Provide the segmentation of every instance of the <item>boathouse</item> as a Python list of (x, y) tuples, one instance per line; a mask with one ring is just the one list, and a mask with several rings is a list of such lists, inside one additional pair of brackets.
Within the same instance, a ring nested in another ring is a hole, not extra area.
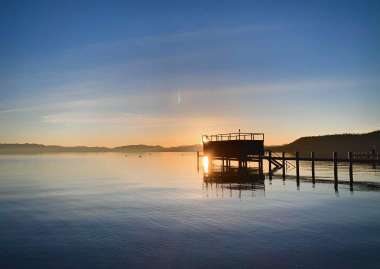
[(206, 154), (215, 158), (239, 160), (247, 160), (252, 157), (260, 155), (264, 155), (264, 133), (241, 133), (239, 129), (239, 132), (235, 133), (231, 133), (210, 135), (202, 135), (203, 150), (204, 154)]

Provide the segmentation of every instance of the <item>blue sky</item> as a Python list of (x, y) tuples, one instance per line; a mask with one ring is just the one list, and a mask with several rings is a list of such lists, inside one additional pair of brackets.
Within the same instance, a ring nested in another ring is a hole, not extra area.
[(378, 100), (380, 96), (379, 82), (380, 66), (380, 4), (376, 1), (0, 1), (0, 142), (31, 142), (68, 145), (118, 145), (136, 143), (172, 145), (198, 143), (201, 133), (242, 130), (266, 132), (267, 144), (285, 143), (300, 136), (344, 132), (365, 132), (380, 128)]

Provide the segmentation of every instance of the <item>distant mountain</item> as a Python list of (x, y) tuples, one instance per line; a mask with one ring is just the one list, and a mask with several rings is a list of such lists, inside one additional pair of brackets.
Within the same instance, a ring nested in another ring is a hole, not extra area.
[(68, 147), (52, 145), (32, 144), (27, 143), (25, 144), (0, 144), (0, 154), (28, 154), (49, 153), (53, 153), (70, 152), (74, 153), (87, 152), (130, 152), (130, 153), (134, 152), (138, 153), (145, 152), (194, 152), (202, 149), (201, 145), (192, 145), (172, 147), (168, 147), (145, 145), (129, 145), (112, 148), (104, 147), (90, 147), (82, 146)]
[(341, 134), (329, 135), (317, 136), (303, 137), (298, 139), (291, 143), (285, 145), (277, 146), (266, 146), (266, 150), (267, 149), (274, 151), (295, 152), (306, 153), (308, 154), (313, 151), (320, 155), (331, 155), (335, 151), (344, 155), (345, 156), (349, 151), (356, 152), (367, 152), (373, 149), (380, 150), (380, 131), (375, 131), (370, 133), (362, 134)]
[(172, 147), (163, 147), (158, 145), (154, 146), (146, 145), (139, 144), (141, 145), (130, 145), (112, 148), (111, 151), (124, 152), (192, 152), (201, 151), (202, 149), (202, 145), (188, 145)]
[(160, 146), (155, 146), (145, 145), (139, 144), (141, 145), (129, 145), (117, 147), (110, 149), (110, 151), (123, 152), (159, 152), (164, 150), (164, 147)]
[(81, 146), (71, 147), (67, 147), (52, 145), (48, 146), (39, 144), (31, 144), (27, 143), (25, 144), (0, 144), (0, 154), (24, 154), (45, 153), (49, 153), (72, 152), (104, 152), (110, 150), (105, 147), (89, 147)]
[(200, 144), (196, 144), (192, 145), (180, 146), (175, 147), (171, 147), (165, 148), (165, 151), (170, 152), (192, 152), (201, 151), (203, 150), (203, 146)]

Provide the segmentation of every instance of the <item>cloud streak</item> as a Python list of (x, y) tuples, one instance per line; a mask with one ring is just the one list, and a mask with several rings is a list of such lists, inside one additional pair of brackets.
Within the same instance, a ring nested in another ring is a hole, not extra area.
[(238, 121), (238, 119), (229, 117), (206, 117), (197, 116), (199, 117), (171, 115), (160, 115), (162, 116), (140, 114), (124, 113), (112, 113), (107, 115), (76, 113), (62, 113), (60, 114), (54, 114), (42, 116), (41, 118), (44, 123), (54, 124), (77, 125), (102, 125), (106, 126), (115, 125), (121, 125), (130, 128), (152, 128), (171, 127), (209, 125), (207, 126), (219, 125), (222, 123), (233, 121)]

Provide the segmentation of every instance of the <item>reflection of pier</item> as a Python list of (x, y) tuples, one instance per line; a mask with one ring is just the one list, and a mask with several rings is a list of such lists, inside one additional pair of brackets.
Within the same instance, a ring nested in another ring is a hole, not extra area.
[[(232, 191), (238, 191), (239, 198), (241, 198), (241, 191), (254, 191), (258, 190), (265, 191), (265, 183), (264, 185), (265, 176), (262, 174), (260, 174), (258, 169), (249, 168), (243, 167), (238, 168), (236, 167), (212, 167), (204, 167), (204, 174), (203, 179), (205, 188), (208, 190), (214, 188), (217, 192), (219, 188), (222, 193), (222, 197), (225, 189), (230, 190), (230, 196), (232, 196)], [(203, 164), (208, 166), (208, 163)]]
[(258, 169), (242, 168), (233, 168), (232, 167), (225, 169), (209, 169), (208, 173), (204, 173), (204, 182), (212, 183), (229, 184), (257, 184), (262, 185), (264, 184), (265, 176), (262, 174), (258, 173)]

